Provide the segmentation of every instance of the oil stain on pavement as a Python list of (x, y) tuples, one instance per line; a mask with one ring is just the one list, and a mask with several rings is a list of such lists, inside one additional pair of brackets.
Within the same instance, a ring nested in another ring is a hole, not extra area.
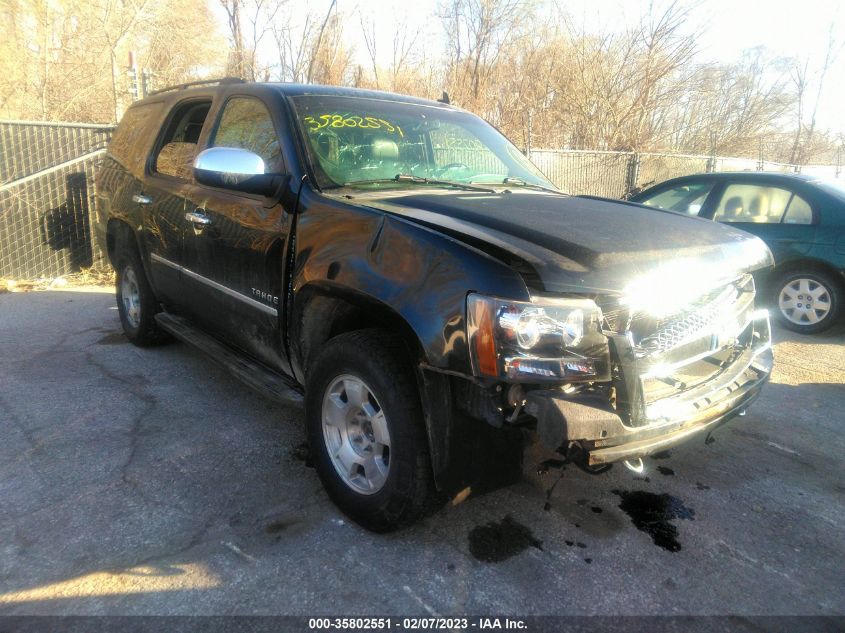
[(514, 520), (511, 516), (507, 515), (500, 522), (490, 522), (484, 525), (477, 526), (469, 532), (469, 546), (470, 552), (474, 558), (480, 561), (490, 563), (496, 563), (504, 561), (532, 547), (542, 550), (542, 542), (534, 537), (530, 529)]
[(630, 518), (636, 528), (650, 535), (655, 544), (671, 552), (677, 552), (682, 548), (678, 540), (678, 529), (671, 521), (678, 519), (694, 520), (695, 511), (685, 506), (681, 500), (668, 494), (656, 494), (644, 491), (627, 491), (613, 490), (614, 494), (622, 498), (619, 506)]
[(537, 470), (537, 475), (542, 476), (548, 474), (550, 468), (558, 469), (560, 473), (551, 486), (546, 491), (546, 497), (544, 505), (544, 511), (551, 511), (551, 498), (556, 487), (563, 477), (568, 460), (564, 459), (548, 459), (538, 465)]

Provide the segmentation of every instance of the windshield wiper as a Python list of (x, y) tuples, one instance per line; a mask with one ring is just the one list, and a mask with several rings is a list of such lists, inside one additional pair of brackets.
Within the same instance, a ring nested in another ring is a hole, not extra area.
[(524, 179), (516, 177), (505, 177), (501, 184), (506, 185), (511, 185), (543, 191), (555, 194), (569, 196), (565, 192), (555, 189), (526, 181)]
[(472, 184), (449, 180), (434, 179), (410, 174), (398, 174), (392, 178), (386, 178), (354, 181), (346, 182), (343, 186), (389, 183), (407, 183), (449, 186), (471, 191), (490, 193), (496, 193), (493, 189)]

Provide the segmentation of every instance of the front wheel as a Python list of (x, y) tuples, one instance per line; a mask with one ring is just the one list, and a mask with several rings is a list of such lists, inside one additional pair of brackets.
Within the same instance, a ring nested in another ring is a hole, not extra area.
[(399, 339), (375, 330), (363, 330), (340, 335), (327, 342), (309, 369), (306, 390), (306, 420), (308, 437), (318, 474), (330, 497), (341, 510), (361, 525), (373, 531), (386, 532), (413, 522), (429, 508), (434, 498), (434, 489), (419, 393), (404, 347)]
[(773, 286), (774, 302), (777, 307), (776, 313), (781, 323), (787, 328), (800, 333), (811, 334), (823, 331), (834, 325), (838, 318), (842, 308), (842, 291), (840, 283), (825, 273), (809, 271), (789, 274), (778, 279)]

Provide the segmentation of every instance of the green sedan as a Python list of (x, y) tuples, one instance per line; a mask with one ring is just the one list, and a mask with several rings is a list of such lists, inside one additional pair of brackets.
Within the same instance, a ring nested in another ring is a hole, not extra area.
[(776, 316), (785, 327), (808, 335), (826, 330), (837, 322), (842, 312), (845, 299), (845, 181), (821, 179), (806, 175), (759, 172), (701, 174), (677, 178), (660, 183), (634, 195), (629, 200), (653, 207), (731, 224), (763, 239), (774, 254), (775, 269), (756, 282), (768, 295)]

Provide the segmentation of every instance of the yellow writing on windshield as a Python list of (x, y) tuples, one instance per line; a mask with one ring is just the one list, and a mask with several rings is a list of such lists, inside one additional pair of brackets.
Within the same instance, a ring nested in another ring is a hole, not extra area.
[(303, 120), (309, 127), (309, 131), (314, 132), (327, 128), (347, 128), (376, 129), (385, 131), (391, 134), (397, 134), (401, 137), (405, 136), (400, 126), (378, 117), (332, 113), (315, 116), (306, 116)]

